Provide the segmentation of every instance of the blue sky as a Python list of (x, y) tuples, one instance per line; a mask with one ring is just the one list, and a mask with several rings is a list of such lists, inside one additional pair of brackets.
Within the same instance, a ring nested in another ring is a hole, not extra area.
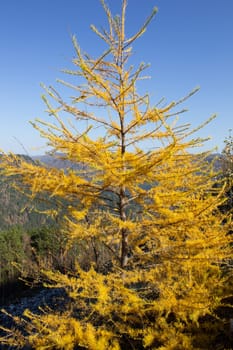
[[(196, 136), (213, 136), (205, 147), (210, 148), (217, 146), (220, 152), (223, 147), (223, 142), (233, 124), (233, 0), (128, 0), (127, 15), (127, 34), (133, 34), (155, 6), (160, 10), (143, 37), (139, 39), (134, 48), (133, 64), (144, 62), (152, 64), (147, 72), (152, 78), (144, 83), (144, 87), (151, 95), (151, 100), (157, 103), (163, 96), (169, 101), (179, 99), (199, 85), (202, 89), (183, 106), (190, 109), (182, 118), (181, 122), (189, 122), (195, 127), (216, 112), (218, 117)], [(46, 149), (42, 147), (45, 142), (27, 121), (37, 118), (48, 120), (44, 105), (40, 97), (43, 92), (40, 83), (57, 87), (56, 78), (64, 78), (61, 69), (70, 68), (74, 52), (71, 41), (71, 35), (75, 34), (83, 50), (94, 55), (101, 52), (102, 44), (89, 29), (90, 23), (99, 27), (107, 25), (105, 16), (99, 0), (5, 0), (0, 2), (0, 119), (1, 123), (0, 134), (0, 149), (24, 154), (23, 146), (30, 154), (42, 154)], [(121, 0), (107, 0), (114, 14), (120, 12)]]

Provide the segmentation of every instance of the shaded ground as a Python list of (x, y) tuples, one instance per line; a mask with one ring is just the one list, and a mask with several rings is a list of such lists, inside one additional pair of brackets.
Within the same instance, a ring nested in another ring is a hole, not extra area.
[[(22, 283), (18, 282), (9, 286), (7, 290), (5, 287), (4, 294), (2, 290), (0, 305), (0, 309), (5, 309), (10, 314), (16, 316), (21, 316), (26, 308), (29, 308), (33, 313), (38, 314), (40, 313), (39, 307), (46, 307), (47, 305), (52, 309), (61, 311), (65, 309), (66, 304), (69, 300), (64, 290), (59, 288), (52, 288), (54, 289), (40, 287), (31, 289), (32, 288), (25, 288)], [(225, 328), (220, 329), (215, 339), (215, 344), (202, 349), (205, 350), (233, 350), (233, 330), (229, 332), (231, 318), (233, 321), (233, 308), (229, 306), (218, 308), (217, 314), (223, 322)], [(8, 328), (12, 328), (15, 325), (12, 318), (0, 312), (0, 324)], [(15, 347), (4, 346), (0, 344), (0, 350), (15, 350)], [(233, 298), (229, 298), (230, 299), (224, 301), (230, 305), (233, 305)], [(205, 332), (204, 327), (202, 330), (202, 325), (200, 322), (200, 328), (196, 330)], [(30, 350), (26, 346), (23, 350)], [(140, 349), (136, 347), (135, 350), (139, 350)]]

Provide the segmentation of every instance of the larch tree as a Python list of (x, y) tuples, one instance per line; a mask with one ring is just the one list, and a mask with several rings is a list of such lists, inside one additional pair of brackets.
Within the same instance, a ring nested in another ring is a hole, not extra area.
[[(126, 0), (122, 0), (121, 16), (113, 16), (107, 4), (101, 0), (109, 25), (109, 30), (100, 31), (94, 26), (90, 26), (96, 35), (107, 44), (107, 49), (97, 59), (83, 53), (74, 36), (73, 41), (76, 55), (73, 61), (74, 69), (64, 72), (72, 76), (72, 83), (59, 81), (72, 90), (72, 96), (68, 103), (53, 87), (45, 88), (47, 94), (43, 97), (51, 121), (36, 120), (32, 124), (46, 140), (53, 155), (70, 161), (78, 166), (65, 170), (46, 167), (42, 164), (31, 163), (13, 154), (3, 154), (1, 164), (3, 174), (17, 179), (17, 183), (34, 198), (42, 193), (48, 197), (60, 198), (66, 209), (63, 218), (64, 229), (69, 237), (69, 246), (75, 241), (89, 248), (90, 260), (86, 265), (81, 263), (78, 255), (74, 271), (63, 273), (56, 271), (42, 271), (50, 288), (59, 287), (64, 288), (70, 301), (62, 310), (46, 310), (41, 314), (34, 314), (27, 310), (21, 321), (25, 331), (8, 331), (0, 342), (18, 346), (29, 345), (36, 349), (164, 349), (206, 349), (216, 326), (214, 313), (221, 301), (229, 275), (225, 268), (231, 253), (229, 229), (231, 219), (217, 209), (223, 201), (223, 188), (212, 187), (216, 180), (216, 175), (211, 165), (206, 162), (207, 153), (196, 150), (206, 141), (192, 135), (200, 129), (191, 129), (189, 124), (179, 124), (178, 117), (184, 110), (179, 108), (186, 98), (166, 104), (162, 101), (156, 105), (151, 105), (149, 95), (140, 95), (137, 84), (147, 66), (141, 63), (137, 69), (130, 65), (133, 43), (142, 36), (156, 13), (154, 9), (139, 31), (131, 37), (126, 37), (125, 30)], [(51, 215), (60, 215), (53, 208)]]

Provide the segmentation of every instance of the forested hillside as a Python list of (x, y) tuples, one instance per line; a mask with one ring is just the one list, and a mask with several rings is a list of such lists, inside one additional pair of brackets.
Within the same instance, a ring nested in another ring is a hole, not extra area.
[[(24, 194), (17, 190), (13, 188), (13, 181), (17, 186), (17, 178), (13, 180), (0, 175), (0, 230), (4, 230), (14, 226), (19, 226), (26, 229), (34, 229), (43, 225), (47, 225), (52, 223), (52, 220), (46, 214), (40, 213), (48, 207), (48, 198), (39, 200), (38, 199), (34, 200), (31, 199)], [(28, 162), (42, 162), (46, 166), (50, 167), (54, 167), (66, 169), (71, 168), (73, 165), (69, 162), (64, 161), (55, 157), (45, 155), (43, 156), (38, 156), (31, 158), (22, 154), (22, 158), (28, 160)], [(53, 200), (49, 200), (49, 206), (51, 209), (51, 202), (56, 201), (52, 199)]]
[(48, 219), (45, 215), (38, 214), (33, 211), (34, 203), (32, 202), (24, 195), (12, 188), (11, 184), (6, 179), (2, 178), (0, 180), (0, 230), (9, 228), (9, 227), (17, 225), (26, 228), (34, 228), (46, 223)]
[[(56, 261), (57, 266), (59, 263), (59, 255), (58, 250), (62, 250), (62, 236), (57, 237), (58, 231), (56, 221), (44, 213), (48, 206), (53, 207), (55, 204), (55, 199), (50, 199), (43, 197), (34, 199), (13, 187), (19, 183), (16, 175), (13, 179), (7, 178), (0, 174), (0, 284), (1, 302), (6, 302), (14, 291), (20, 273), (30, 274), (36, 272), (38, 261), (43, 260), (49, 261), (50, 266)], [(22, 155), (21, 157), (29, 162), (38, 162), (38, 160)], [(15, 263), (20, 265), (21, 272), (15, 266), (11, 263)], [(17, 295), (20, 291), (17, 286)]]

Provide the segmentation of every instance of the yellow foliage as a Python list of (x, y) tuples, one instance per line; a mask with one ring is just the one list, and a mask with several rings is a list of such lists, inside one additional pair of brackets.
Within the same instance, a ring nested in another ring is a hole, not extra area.
[[(142, 35), (155, 13), (155, 9), (142, 27), (133, 37), (126, 39), (124, 34), (126, 0), (122, 0), (122, 17), (113, 17), (104, 0), (101, 0), (109, 22), (109, 32), (100, 32), (93, 26), (94, 32), (109, 45), (109, 49), (96, 59), (83, 55), (75, 39), (73, 41), (77, 56), (73, 61), (76, 70), (66, 73), (81, 76), (85, 81), (84, 85), (75, 86), (76, 95), (68, 105), (53, 89), (46, 89), (50, 99), (54, 100), (55, 107), (44, 97), (49, 113), (54, 119), (54, 124), (37, 120), (33, 125), (48, 141), (54, 155), (71, 161), (78, 166), (73, 169), (62, 170), (45, 167), (41, 164), (31, 163), (13, 154), (3, 154), (0, 165), (2, 173), (11, 178), (14, 186), (34, 197), (41, 193), (58, 198), (65, 203), (58, 214), (63, 215), (65, 205), (64, 225), (69, 237), (68, 244), (80, 244), (80, 250), (88, 246), (88, 260), (80, 263), (81, 252), (77, 253), (76, 267), (67, 274), (55, 271), (42, 271), (50, 288), (64, 288), (71, 301), (68, 308), (56, 313), (48, 310), (37, 316), (27, 310), (21, 322), (27, 333), (19, 331), (0, 338), (3, 344), (29, 345), (36, 349), (74, 349), (78, 346), (89, 349), (112, 350), (144, 348), (166, 350), (195, 350), (202, 341), (197, 329), (205, 316), (213, 317), (214, 311), (220, 304), (229, 271), (223, 268), (232, 256), (232, 238), (228, 233), (232, 227), (231, 215), (220, 213), (219, 207), (224, 201), (224, 188), (216, 187), (217, 175), (206, 161), (207, 153), (191, 153), (190, 148), (199, 147), (202, 140), (189, 138), (196, 130), (190, 130), (189, 124), (178, 125), (176, 108), (180, 101), (168, 103), (166, 107), (151, 106), (148, 96), (140, 96), (135, 86), (146, 66), (141, 65), (136, 70), (128, 64), (131, 53), (131, 44)], [(63, 121), (59, 111), (67, 112), (74, 120)], [(104, 132), (100, 137), (95, 137), (93, 131), (95, 127)], [(92, 105), (100, 109), (96, 116), (91, 110)]]

